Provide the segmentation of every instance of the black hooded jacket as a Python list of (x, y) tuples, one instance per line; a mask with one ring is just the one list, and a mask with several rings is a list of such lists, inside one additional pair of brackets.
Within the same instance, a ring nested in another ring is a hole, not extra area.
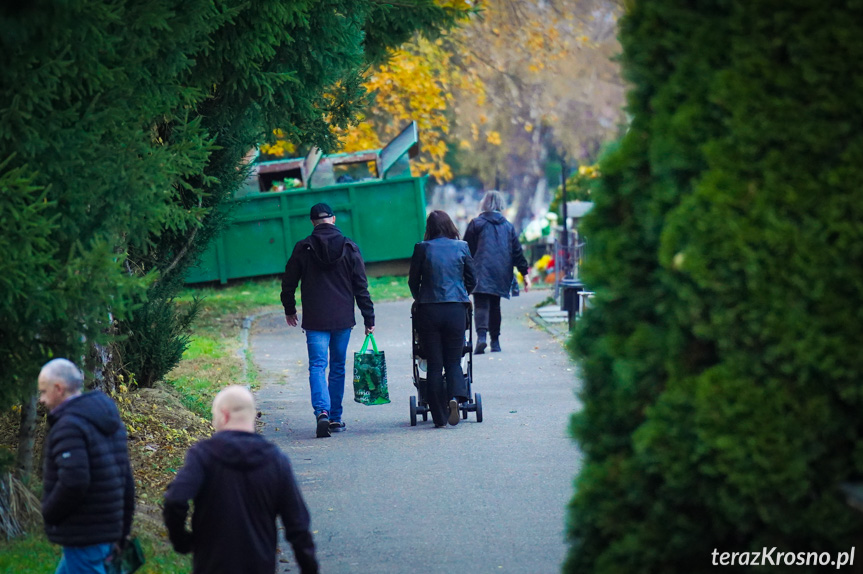
[(464, 234), (464, 241), (467, 242), (474, 260), (477, 284), (473, 292), (509, 298), (513, 277), (512, 268), (516, 267), (525, 276), (528, 271), (528, 264), (514, 228), (499, 211), (484, 212), (470, 222)]
[(302, 318), (302, 328), (306, 330), (327, 331), (351, 328), (356, 324), (354, 317), (354, 299), (359, 308), (366, 327), (374, 326), (375, 320), (373, 304), (369, 294), (364, 262), (356, 244), (348, 238), (334, 225), (325, 223), (316, 225), (311, 235), (297, 243), (287, 263), (282, 281), (281, 300), (287, 316), (296, 314), (295, 288), (300, 284), (303, 311)]
[[(295, 481), (289, 460), (276, 446), (255, 433), (225, 430), (189, 448), (184, 465), (166, 491), (164, 503), (164, 520), (174, 549), (181, 553), (193, 552), (193, 574), (274, 574), (276, 567), (277, 537), (276, 516), (280, 517), (285, 531), (285, 537), (292, 546), (302, 574), (314, 574), (318, 572), (310, 526), (309, 514)], [(184, 528), (190, 500), (195, 501), (191, 533)]]
[(108, 396), (99, 391), (92, 391), (67, 400), (47, 415), (50, 429), (45, 442), (44, 452), (42, 512), (47, 536), (51, 542), (64, 546), (83, 546), (118, 542), (130, 533), (134, 509), (134, 483), (128, 454), (127, 435), (116, 405)]

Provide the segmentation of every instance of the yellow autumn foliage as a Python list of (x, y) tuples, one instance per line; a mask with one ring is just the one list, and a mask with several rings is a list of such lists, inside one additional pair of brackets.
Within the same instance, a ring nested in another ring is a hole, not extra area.
[[(417, 37), (391, 53), (387, 63), (367, 70), (365, 87), (373, 97), (372, 105), (356, 124), (336, 133), (346, 153), (381, 148), (413, 119), (419, 125), (420, 155), (411, 162), (414, 175), (429, 174), (439, 181), (451, 179), (451, 168), (446, 164), (447, 140), (458, 145), (462, 167), (481, 170), (486, 178), (497, 172), (509, 156), (542, 147), (529, 142), (543, 141), (550, 129), (571, 148), (603, 127), (589, 123), (590, 132), (564, 129), (560, 122), (571, 120), (573, 106), (568, 102), (577, 101), (596, 111), (596, 117), (606, 114), (603, 99), (617, 97), (614, 74), (602, 68), (603, 83), (594, 95), (595, 80), (591, 71), (608, 58), (597, 50), (598, 42), (588, 36), (596, 13), (608, 19), (606, 12), (596, 12), (596, 6), (585, 0), (562, 0), (558, 9), (524, 0), (496, 3), (485, 0), (434, 0), (439, 6), (473, 12), (466, 22), (432, 41)], [(294, 149), (282, 140), (263, 150), (277, 155), (292, 154)]]
[(369, 71), (365, 86), (374, 96), (374, 105), (364, 120), (339, 134), (345, 152), (351, 152), (380, 147), (396, 135), (412, 120), (417, 122), (420, 138), (420, 155), (411, 163), (415, 174), (427, 174), (439, 181), (451, 179), (452, 171), (445, 161), (447, 136), (451, 130), (448, 110), (451, 104), (453, 90), (476, 92), (477, 86), (473, 79), (467, 77), (451, 64), (451, 54), (443, 50), (441, 42), (418, 38), (393, 53), (387, 63)]
[[(464, 73), (451, 62), (452, 54), (445, 50), (446, 42), (440, 38), (433, 41), (417, 37), (393, 52), (385, 64), (368, 70), (364, 86), (373, 97), (373, 104), (364, 116), (359, 118), (357, 124), (335, 132), (342, 145), (340, 152), (352, 152), (380, 148), (399, 133), (411, 121), (417, 121), (420, 140), (420, 155), (411, 162), (414, 175), (427, 174), (439, 181), (451, 180), (452, 172), (445, 160), (447, 150), (446, 137), (451, 131), (449, 113), (453, 103), (452, 92), (474, 94), (482, 102), (484, 86), (478, 78)], [(260, 147), (264, 153), (283, 157), (295, 153), (297, 149), (276, 132), (277, 139), (274, 144)], [(465, 12), (481, 7), (484, 2), (477, 0), (435, 0), (439, 6)]]

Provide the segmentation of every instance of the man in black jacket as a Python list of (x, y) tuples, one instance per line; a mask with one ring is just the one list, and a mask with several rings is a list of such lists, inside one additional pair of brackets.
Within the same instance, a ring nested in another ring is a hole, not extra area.
[[(312, 207), (310, 214), (314, 229), (312, 234), (297, 243), (287, 263), (282, 282), (281, 298), (288, 325), (297, 327), (298, 321), (295, 292), (300, 281), (303, 313), (302, 328), (305, 332), (308, 346), (311, 399), (316, 419), (316, 437), (329, 437), (331, 432), (345, 431), (345, 424), (342, 420), (346, 356), (351, 330), (355, 326), (354, 311), (354, 299), (364, 319), (366, 336), (374, 331), (375, 320), (373, 304), (369, 294), (364, 262), (358, 247), (334, 225), (336, 218), (328, 204), (319, 203)], [(329, 376), (325, 372), (329, 361)]]
[(82, 394), (83, 375), (75, 365), (66, 359), (54, 359), (43, 366), (38, 378), (39, 399), (49, 411), (48, 418), (50, 429), (45, 442), (44, 455), (42, 511), (47, 537), (52, 542), (63, 546), (63, 554), (57, 573), (62, 574), (84, 572), (105, 573), (104, 563), (116, 544), (122, 546), (130, 533), (134, 509), (134, 483), (128, 454), (127, 435), (116, 406), (108, 396), (98, 390)]
[[(296, 484), (289, 460), (276, 446), (255, 433), (256, 411), (251, 393), (241, 386), (231, 386), (222, 390), (213, 401), (213, 425), (217, 432), (212, 438), (197, 443), (187, 452), (185, 464), (166, 491), (163, 515), (172, 545), (180, 553), (193, 552), (193, 574), (274, 574), (276, 567), (277, 539), (276, 517), (280, 517), (288, 541), (292, 546), (301, 574), (316, 574), (318, 570), (308, 511)], [(194, 501), (191, 532), (186, 531), (185, 524), (190, 500)]]

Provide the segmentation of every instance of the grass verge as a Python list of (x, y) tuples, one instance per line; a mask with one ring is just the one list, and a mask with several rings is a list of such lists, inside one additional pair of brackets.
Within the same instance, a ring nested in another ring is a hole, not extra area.
[[(29, 535), (10, 542), (0, 541), (0, 571), (9, 574), (51, 574), (55, 572), (61, 556), (61, 548), (49, 542), (43, 533)], [(152, 534), (144, 533), (139, 536), (145, 557), (146, 563), (138, 572), (142, 574), (152, 573), (167, 574), (179, 574), (191, 571), (191, 556), (182, 556), (166, 549), (165, 544)]]
[[(177, 299), (180, 304), (189, 304), (195, 297), (202, 300), (199, 315), (194, 325), (190, 345), (178, 366), (166, 376), (166, 382), (178, 391), (186, 407), (202, 417), (209, 418), (211, 398), (221, 388), (230, 384), (243, 384), (255, 389), (258, 383), (256, 369), (252, 368), (251, 358), (242, 348), (241, 333), (243, 320), (250, 315), (281, 310), (280, 296), (281, 284), (279, 279), (268, 278), (234, 283), (224, 286), (188, 287)], [(369, 290), (374, 303), (411, 297), (406, 277), (384, 276), (369, 279)]]

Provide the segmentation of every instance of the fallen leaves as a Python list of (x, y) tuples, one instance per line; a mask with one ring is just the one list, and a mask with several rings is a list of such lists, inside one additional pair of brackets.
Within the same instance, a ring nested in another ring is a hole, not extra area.
[[(187, 409), (173, 392), (162, 388), (154, 388), (113, 394), (129, 434), (129, 452), (139, 501), (160, 501), (166, 487), (173, 479), (178, 468), (182, 466), (186, 450), (200, 439), (212, 436), (213, 430), (210, 423)], [(158, 511), (154, 506), (151, 510)]]

